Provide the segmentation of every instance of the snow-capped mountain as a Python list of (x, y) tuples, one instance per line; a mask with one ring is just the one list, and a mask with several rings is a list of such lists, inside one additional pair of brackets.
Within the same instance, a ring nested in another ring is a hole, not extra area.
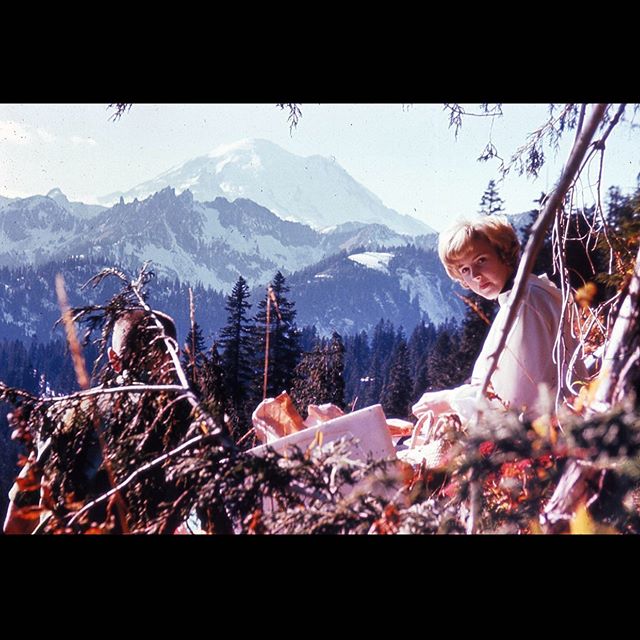
[(233, 144), (219, 146), (208, 154), (188, 161), (124, 192), (113, 193), (97, 199), (100, 203), (112, 205), (122, 197), (126, 202), (144, 198), (167, 187), (173, 187), (178, 194), (188, 189), (197, 201), (213, 201), (217, 196), (232, 201), (238, 198), (249, 199), (267, 208), (282, 219), (301, 222), (318, 230), (351, 221), (384, 225), (396, 232), (413, 236), (435, 232), (429, 226), (410, 216), (401, 214), (385, 206), (379, 198), (349, 175), (334, 158), (327, 158), (317, 155), (302, 157), (289, 152), (272, 142), (261, 139), (246, 139)]
[(239, 198), (232, 202), (220, 197), (211, 202), (196, 202), (188, 189), (177, 196), (172, 188), (166, 188), (144, 200), (127, 203), (123, 200), (109, 209), (102, 207), (91, 209), (81, 203), (70, 203), (64, 194), (56, 189), (47, 195), (11, 200), (0, 206), (0, 266), (39, 264), (72, 256), (84, 256), (111, 261), (115, 265), (136, 270), (144, 261), (151, 260), (157, 273), (186, 282), (199, 282), (218, 290), (229, 291), (240, 274), (252, 285), (266, 283), (277, 270), (289, 273), (314, 263), (328, 255), (357, 246), (369, 249), (408, 243), (410, 238), (398, 234), (381, 225), (350, 223), (322, 233), (298, 222), (285, 221), (251, 200)]

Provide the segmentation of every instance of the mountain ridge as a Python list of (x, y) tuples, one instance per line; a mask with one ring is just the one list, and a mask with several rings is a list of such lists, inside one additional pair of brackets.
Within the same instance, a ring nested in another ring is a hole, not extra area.
[(240, 198), (250, 199), (267, 208), (282, 219), (301, 222), (317, 230), (347, 221), (384, 224), (397, 232), (414, 236), (435, 232), (432, 228), (418, 219), (386, 207), (378, 196), (356, 180), (333, 158), (327, 158), (317, 154), (306, 157), (296, 155), (267, 140), (258, 138), (247, 138), (235, 143), (219, 146), (207, 154), (186, 161), (160, 174), (125, 191), (112, 192), (97, 199), (101, 204), (112, 204), (121, 198), (128, 202), (172, 186), (179, 193), (189, 189), (199, 202), (213, 201), (219, 196), (231, 201)]

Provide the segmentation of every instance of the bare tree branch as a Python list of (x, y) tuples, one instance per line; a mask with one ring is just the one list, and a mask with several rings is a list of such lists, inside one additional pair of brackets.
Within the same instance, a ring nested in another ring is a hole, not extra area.
[(495, 352), (490, 355), (491, 362), (478, 396), (478, 400), (485, 395), (491, 378), (496, 368), (499, 357), (504, 347), (508, 333), (515, 319), (519, 304), (524, 294), (526, 281), (544, 240), (544, 236), (571, 185), (574, 181), (580, 166), (597, 128), (601, 122), (607, 105), (599, 104), (594, 107), (591, 115), (583, 131), (572, 148), (569, 159), (555, 189), (550, 195), (544, 208), (533, 226), (532, 231), (516, 273), (513, 289), (507, 302), (507, 313), (501, 330), (499, 342)]
[(115, 113), (108, 119), (112, 121), (116, 121), (120, 119), (124, 114), (130, 110), (132, 103), (112, 103), (108, 105), (108, 109), (115, 109)]
[(283, 110), (287, 109), (289, 112), (288, 120), (290, 123), (290, 133), (292, 136), (293, 129), (297, 127), (299, 120), (302, 115), (299, 104), (297, 103), (278, 103), (276, 106)]
[[(515, 320), (519, 305), (524, 295), (527, 278), (531, 272), (536, 258), (543, 243), (545, 234), (564, 200), (566, 194), (575, 180), (596, 130), (602, 121), (608, 105), (599, 104), (594, 106), (589, 119), (574, 144), (570, 154), (569, 159), (556, 187), (547, 200), (544, 208), (532, 228), (531, 234), (516, 273), (513, 288), (507, 302), (507, 309), (504, 321), (499, 329), (499, 341), (496, 350), (489, 356), (490, 364), (477, 396), (478, 405), (485, 396), (492, 376), (497, 367), (499, 357), (505, 345), (508, 334)], [(472, 500), (467, 529), (467, 533), (475, 533), (477, 529), (480, 507), (478, 500)], [(476, 490), (475, 481), (472, 481), (472, 496)], [(477, 410), (476, 420), (480, 419), (481, 411)]]
[(599, 375), (600, 382), (593, 402), (591, 406), (591, 411), (602, 411), (621, 400), (627, 390), (625, 375), (640, 357), (640, 332), (638, 328), (640, 321), (640, 247), (636, 259), (634, 272), (630, 282), (627, 294), (623, 301), (612, 331), (609, 343), (603, 360), (602, 369)]

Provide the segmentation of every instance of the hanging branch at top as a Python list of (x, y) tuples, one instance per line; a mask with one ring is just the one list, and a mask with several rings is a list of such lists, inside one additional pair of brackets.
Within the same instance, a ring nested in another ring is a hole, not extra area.
[(298, 103), (277, 103), (276, 107), (278, 107), (282, 110), (288, 109), (289, 113), (288, 120), (290, 123), (290, 133), (292, 135), (293, 129), (297, 127), (299, 120), (302, 115), (300, 108)]
[(462, 125), (462, 120), (463, 116), (486, 117), (500, 117), (503, 115), (502, 110), (502, 104), (498, 103), (491, 107), (490, 108), (487, 102), (480, 105), (481, 113), (477, 113), (466, 111), (463, 107), (456, 103), (445, 103), (443, 109), (449, 112), (449, 127), (455, 127), (454, 132), (455, 137), (457, 138), (458, 132)]
[(115, 113), (108, 119), (115, 121), (119, 120), (124, 114), (130, 110), (132, 103), (112, 103), (108, 105), (108, 109), (115, 109)]

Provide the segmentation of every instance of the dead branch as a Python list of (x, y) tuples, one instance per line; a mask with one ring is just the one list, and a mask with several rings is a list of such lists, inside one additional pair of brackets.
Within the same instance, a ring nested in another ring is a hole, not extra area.
[(612, 329), (611, 336), (603, 360), (601, 372), (599, 376), (600, 383), (591, 407), (591, 412), (599, 412), (607, 409), (613, 404), (620, 401), (628, 390), (628, 374), (631, 367), (640, 357), (640, 306), (639, 302), (640, 286), (640, 247), (636, 259), (634, 272), (630, 282), (628, 290)]
[(595, 484), (596, 478), (604, 472), (597, 469), (593, 463), (581, 460), (570, 460), (553, 494), (540, 517), (541, 524), (548, 533), (561, 533), (567, 528), (568, 524), (574, 516), (576, 510), (580, 504), (594, 499), (593, 485)]
[(131, 288), (140, 304), (149, 314), (155, 323), (160, 332), (161, 339), (163, 340), (167, 351), (170, 357), (180, 384), (183, 390), (189, 392), (186, 399), (197, 412), (199, 416), (203, 430), (217, 436), (221, 439), (221, 444), (230, 450), (235, 450), (236, 446), (232, 439), (227, 435), (224, 428), (216, 424), (215, 420), (203, 409), (195, 395), (191, 392), (189, 384), (179, 359), (174, 341), (165, 334), (162, 324), (153, 311), (145, 301), (140, 290), (144, 281), (143, 277), (146, 271), (147, 263), (146, 261), (141, 270), (139, 278), (135, 281), (131, 283)]
[[(79, 399), (93, 396), (129, 392), (141, 393), (163, 391), (185, 392), (184, 388), (179, 385), (158, 385), (136, 384), (134, 385), (129, 385), (113, 387), (95, 388), (62, 396), (55, 396), (43, 398), (37, 398), (38, 403), (57, 403), (61, 401)], [(20, 392), (24, 397), (35, 398), (24, 392)], [(0, 389), (6, 385), (0, 384)]]

